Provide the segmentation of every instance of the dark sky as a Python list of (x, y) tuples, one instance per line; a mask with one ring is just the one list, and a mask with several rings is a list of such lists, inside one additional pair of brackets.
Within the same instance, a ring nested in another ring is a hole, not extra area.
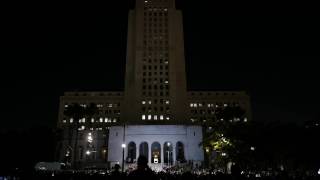
[[(319, 19), (316, 15), (315, 6), (300, 4), (249, 4), (214, 3), (202, 1), (180, 0), (177, 7), (183, 10), (184, 18), (185, 44), (188, 84), (188, 88), (194, 90), (245, 90), (251, 95), (253, 110), (254, 120), (261, 121), (279, 120), (284, 121), (300, 122), (307, 120), (319, 119), (319, 67), (317, 63), (319, 59)], [(64, 91), (81, 90), (96, 91), (123, 90), (124, 82), (127, 24), (127, 17), (128, 9), (133, 7), (131, 0), (117, 0), (116, 2), (106, 1), (109, 3), (92, 5), (78, 3), (72, 4), (11, 4), (5, 7), (3, 19), (3, 25), (1, 57), (1, 118), (0, 125), (1, 129), (40, 126), (54, 126), (57, 119), (59, 97)]]

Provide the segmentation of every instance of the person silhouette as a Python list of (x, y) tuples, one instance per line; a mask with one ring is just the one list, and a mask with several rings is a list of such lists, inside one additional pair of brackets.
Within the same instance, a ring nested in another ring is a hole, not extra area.
[(111, 173), (111, 176), (116, 177), (117, 177), (121, 176), (121, 172), (119, 171), (120, 167), (120, 165), (119, 164), (115, 164), (114, 169)]
[(149, 179), (156, 180), (157, 178), (155, 174), (149, 167), (147, 164), (148, 164), (148, 161), (146, 157), (141, 155), (141, 156), (138, 157), (137, 164), (137, 169), (133, 170), (129, 175), (129, 179)]

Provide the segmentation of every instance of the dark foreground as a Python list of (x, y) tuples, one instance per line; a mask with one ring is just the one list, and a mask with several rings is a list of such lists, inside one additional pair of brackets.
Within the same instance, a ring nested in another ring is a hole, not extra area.
[(320, 180), (320, 175), (312, 174), (314, 175), (298, 174), (290, 174), (283, 172), (277, 172), (273, 174), (264, 175), (258, 174), (254, 174), (230, 175), (219, 173), (209, 173), (211, 172), (203, 173), (195, 173), (187, 172), (183, 173), (171, 172), (164, 172), (154, 173), (153, 177), (136, 178), (131, 176), (126, 173), (114, 172), (99, 171), (83, 172), (65, 171), (63, 172), (36, 172), (28, 173), (8, 174), (4, 176), (0, 176), (0, 180), (85, 180), (89, 179), (96, 180), (121, 179), (123, 180), (136, 179), (166, 180), (171, 180), (175, 179), (180, 180)]

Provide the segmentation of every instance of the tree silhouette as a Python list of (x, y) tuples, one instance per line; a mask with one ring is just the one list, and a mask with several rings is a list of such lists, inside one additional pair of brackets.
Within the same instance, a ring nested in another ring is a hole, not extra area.
[[(73, 167), (77, 168), (76, 167), (76, 162), (78, 153), (78, 143), (79, 133), (80, 123), (81, 119), (85, 118), (89, 118), (88, 119), (95, 117), (94, 116), (99, 110), (96, 105), (97, 104), (91, 103), (88, 105), (81, 105), (78, 103), (74, 103), (70, 105), (69, 105), (65, 111), (64, 110), (64, 115), (69, 118), (73, 118), (73, 123), (70, 127), (69, 125), (69, 143), (71, 143), (73, 138), (73, 131), (75, 131), (75, 140), (73, 146), (73, 155), (74, 153), (73, 162)], [(86, 123), (86, 124), (88, 128), (89, 124), (87, 120)], [(68, 145), (72, 146), (71, 144)]]

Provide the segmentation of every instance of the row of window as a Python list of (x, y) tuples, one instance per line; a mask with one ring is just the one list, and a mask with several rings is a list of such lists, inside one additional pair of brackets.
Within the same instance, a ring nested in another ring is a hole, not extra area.
[(167, 89), (168, 90), (169, 89), (169, 85), (158, 85), (160, 86), (156, 85), (153, 85), (153, 88), (152, 85), (148, 85), (147, 87), (147, 85), (143, 85), (142, 88), (144, 90), (148, 89), (149, 90), (153, 90), (151, 89), (157, 90), (159, 87), (160, 90)]
[(160, 43), (158, 47), (158, 45), (147, 44), (144, 44), (145, 51), (150, 51), (148, 52), (157, 51), (168, 51), (169, 49), (169, 47), (167, 46), (162, 46)]
[[(150, 105), (154, 103), (155, 104), (156, 104), (158, 103), (158, 99), (154, 99), (152, 103), (152, 100), (142, 100), (141, 103), (142, 105), (149, 104)], [(168, 104), (170, 104), (170, 100), (159, 99), (159, 103), (162, 104), (170, 105)]]
[(166, 109), (166, 113), (170, 113), (169, 107), (168, 106), (164, 107), (162, 106), (156, 107), (158, 106), (153, 106), (153, 108), (151, 106), (147, 106), (149, 107), (142, 107), (142, 112), (146, 112), (151, 113), (152, 112), (152, 108), (154, 111), (154, 112), (158, 112), (158, 108), (160, 111), (161, 112), (165, 111), (163, 110)]
[[(194, 117), (190, 118), (190, 121), (193, 122), (204, 122), (204, 123), (208, 121), (206, 120), (211, 121), (213, 121), (213, 119), (205, 117)], [(242, 120), (239, 118), (233, 118), (235, 119), (230, 119), (229, 122), (239, 122)], [(247, 122), (248, 120), (249, 119), (245, 117), (243, 120), (243, 122)], [(224, 119), (220, 119), (220, 121), (224, 121)]]
[[(110, 117), (104, 118), (100, 117), (102, 118), (100, 118), (97, 120), (96, 120), (93, 118), (92, 117), (90, 121), (87, 121), (93, 123), (97, 122), (104, 123), (102, 122), (108, 123), (115, 122), (113, 123), (117, 122), (118, 118), (115, 117), (111, 118)], [(81, 118), (83, 119), (79, 119), (79, 123), (86, 123), (86, 118)], [(73, 117), (72, 119), (71, 117), (69, 120), (70, 123), (73, 123), (74, 121)], [(65, 119), (64, 118), (63, 123), (67, 123), (67, 120)]]
[(142, 120), (170, 120), (170, 117), (169, 116), (161, 115), (149, 115), (151, 114), (147, 115), (143, 114), (141, 117)]
[[(190, 107), (194, 108), (201, 107), (199, 108), (204, 107), (205, 107), (205, 104), (208, 108), (212, 108), (217, 107), (215, 108), (219, 107), (223, 107), (221, 106), (226, 107), (230, 105), (226, 103), (216, 103), (218, 104), (210, 103), (190, 103)], [(234, 103), (231, 105), (236, 106), (238, 105), (238, 103)]]
[(161, 75), (159, 76), (163, 75), (168, 76), (169, 74), (169, 73), (167, 70), (166, 72), (160, 71), (158, 74), (158, 71), (154, 71), (153, 73), (151, 72), (143, 72), (143, 76), (152, 76), (152, 74), (156, 76)]
[(169, 96), (169, 91), (163, 91), (157, 92), (159, 91), (155, 91), (152, 93), (151, 91), (145, 92), (147, 91), (142, 91), (142, 95), (148, 97), (159, 96), (163, 97), (164, 96)]
[(165, 60), (161, 59), (153, 58), (154, 59), (150, 58), (149, 59), (143, 58), (143, 62), (144, 64), (149, 63), (152, 65), (155, 65), (156, 62), (160, 67), (163, 63), (166, 67), (169, 63), (169, 62), (166, 58)]
[(146, 82), (156, 84), (158, 83), (163, 84), (161, 83), (168, 84), (169, 83), (168, 78), (164, 78), (163, 80), (163, 78), (159, 78), (159, 80), (158, 82), (158, 78), (147, 78), (149, 79), (143, 78), (142, 81), (143, 79), (143, 83), (148, 83)]
[(144, 8), (145, 11), (154, 12), (161, 12), (161, 11), (165, 14), (163, 15), (167, 15), (168, 8), (164, 7), (156, 7), (148, 6), (146, 3), (146, 6)]
[(152, 33), (152, 32), (167, 35), (168, 33), (168, 26), (166, 22), (163, 22), (159, 21), (159, 23), (146, 23), (145, 21), (144, 26), (144, 33)]
[(120, 115), (120, 110), (118, 109), (113, 110), (109, 109), (110, 110), (101, 111), (103, 110), (99, 111), (98, 115), (99, 113), (99, 115), (106, 114), (115, 114)]
[(96, 128), (91, 127), (81, 126), (81, 127), (77, 129), (80, 131), (89, 130), (93, 131), (96, 130), (97, 131), (108, 130), (111, 128), (109, 126), (105, 127), (94, 127)]
[[(101, 108), (105, 107), (112, 108), (120, 107), (120, 103), (107, 103), (103, 104), (96, 104), (96, 107)], [(80, 106), (86, 108), (84, 107), (88, 107), (88, 105), (86, 104), (82, 104), (84, 103), (80, 104)], [(65, 104), (64, 107), (67, 108), (71, 105), (68, 104)]]
[(150, 64), (149, 66), (143, 65), (143, 70), (148, 70), (146, 69), (151, 70), (153, 69), (154, 70), (158, 70), (159, 67), (159, 70), (164, 70), (162, 69), (168, 70), (169, 68), (167, 64), (163, 66), (161, 64), (160, 66), (154, 65), (153, 68)]

